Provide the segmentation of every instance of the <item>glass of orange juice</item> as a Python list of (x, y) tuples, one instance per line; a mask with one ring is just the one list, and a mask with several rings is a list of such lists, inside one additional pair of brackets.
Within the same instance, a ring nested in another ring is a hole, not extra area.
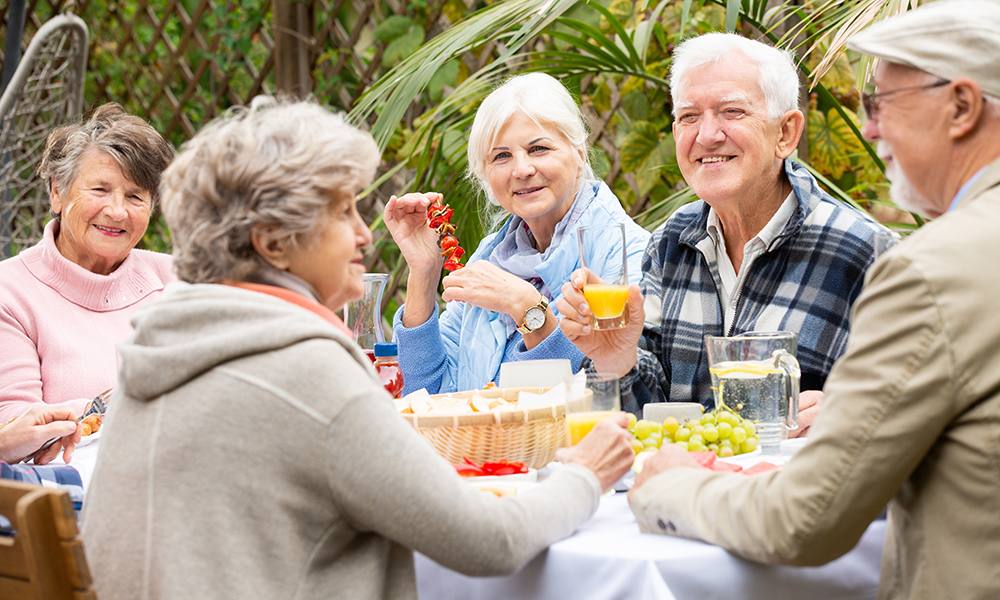
[(584, 286), (583, 292), (591, 311), (591, 326), (596, 330), (607, 330), (625, 327), (628, 323), (628, 313), (625, 309), (629, 293), (628, 288), (627, 255), (625, 240), (625, 225), (617, 224), (583, 227), (578, 228), (578, 238), (581, 260), (581, 266), (593, 272), (613, 272), (620, 262), (620, 272), (611, 282), (593, 281), (595, 277), (588, 274), (588, 281)]
[(567, 410), (567, 421), (571, 442), (574, 446), (581, 440), (602, 420), (620, 410), (619, 378), (615, 375), (588, 373), (584, 376), (580, 374), (567, 380), (568, 389), (566, 398)]

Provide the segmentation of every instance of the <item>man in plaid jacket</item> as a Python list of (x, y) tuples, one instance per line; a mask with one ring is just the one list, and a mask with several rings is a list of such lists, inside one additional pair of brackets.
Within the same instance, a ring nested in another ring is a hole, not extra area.
[(698, 402), (713, 408), (705, 335), (731, 335), (752, 331), (793, 331), (799, 335), (797, 357), (802, 368), (802, 390), (820, 390), (831, 367), (846, 348), (851, 307), (862, 288), (864, 273), (873, 259), (875, 239), (883, 228), (867, 215), (827, 195), (803, 166), (789, 159), (803, 130), (804, 116), (797, 108), (799, 86), (795, 67), (788, 53), (734, 34), (708, 34), (685, 42), (675, 50), (671, 76), (678, 164), (687, 182), (701, 199), (679, 210), (654, 233), (644, 256), (642, 288), (633, 287), (629, 302), (632, 323), (621, 331), (591, 332), (588, 307), (581, 291), (587, 274), (578, 271), (563, 288), (565, 298), (559, 301), (563, 331), (592, 362), (591, 369), (620, 375), (622, 408), (640, 416), (645, 403), (668, 401)]

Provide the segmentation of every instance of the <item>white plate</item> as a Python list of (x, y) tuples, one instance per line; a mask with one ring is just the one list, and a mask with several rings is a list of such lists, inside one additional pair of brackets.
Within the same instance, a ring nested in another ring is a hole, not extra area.
[(99, 430), (88, 436), (84, 436), (79, 444), (76, 445), (76, 447), (83, 447), (88, 445), (96, 441), (100, 438), (102, 430), (98, 429)]
[(810, 439), (806, 437), (791, 439), (780, 441), (781, 455), (788, 457), (792, 456), (807, 444)]

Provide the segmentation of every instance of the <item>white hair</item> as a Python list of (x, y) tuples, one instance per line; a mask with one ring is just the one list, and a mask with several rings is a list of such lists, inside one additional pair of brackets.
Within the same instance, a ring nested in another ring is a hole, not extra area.
[(503, 127), (518, 113), (522, 113), (544, 129), (550, 127), (568, 139), (571, 145), (583, 155), (582, 173), (578, 182), (595, 177), (589, 158), (588, 137), (589, 133), (578, 104), (563, 85), (552, 76), (542, 73), (529, 73), (511, 77), (488, 96), (477, 111), (470, 134), (467, 152), (470, 178), (476, 183), (490, 203), (495, 205), (496, 201), (488, 182), (486, 174), (486, 162), (490, 151)]
[[(685, 41), (673, 51), (670, 79), (672, 100), (675, 106), (683, 91), (685, 74), (691, 69), (711, 63), (717, 64), (731, 59), (734, 52), (738, 52), (757, 65), (759, 85), (764, 96), (769, 118), (778, 119), (788, 111), (798, 109), (800, 86), (798, 72), (791, 54), (778, 48), (731, 33), (708, 33)], [(674, 117), (678, 116), (675, 108)]]

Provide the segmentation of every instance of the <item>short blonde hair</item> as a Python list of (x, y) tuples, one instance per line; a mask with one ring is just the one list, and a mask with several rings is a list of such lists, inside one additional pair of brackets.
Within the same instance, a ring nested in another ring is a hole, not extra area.
[(468, 164), (470, 178), (476, 183), (490, 203), (497, 204), (486, 177), (486, 160), (502, 128), (518, 113), (522, 113), (544, 128), (550, 126), (568, 139), (573, 147), (583, 155), (581, 181), (595, 177), (589, 158), (588, 130), (578, 104), (563, 85), (552, 76), (542, 73), (529, 73), (511, 77), (488, 96), (477, 111), (470, 134), (468, 146)]
[(257, 98), (250, 108), (236, 109), (204, 128), (183, 146), (177, 158), (164, 173), (161, 185), (162, 209), (172, 235), (174, 266), (180, 279), (193, 283), (215, 283), (227, 280), (244, 281), (266, 264), (253, 247), (250, 234), (257, 225), (272, 225), (275, 238), (307, 248), (328, 223), (330, 204), (346, 193), (352, 196), (371, 183), (380, 157), (371, 135), (347, 124), (343, 117), (310, 102), (279, 102), (269, 98)]

